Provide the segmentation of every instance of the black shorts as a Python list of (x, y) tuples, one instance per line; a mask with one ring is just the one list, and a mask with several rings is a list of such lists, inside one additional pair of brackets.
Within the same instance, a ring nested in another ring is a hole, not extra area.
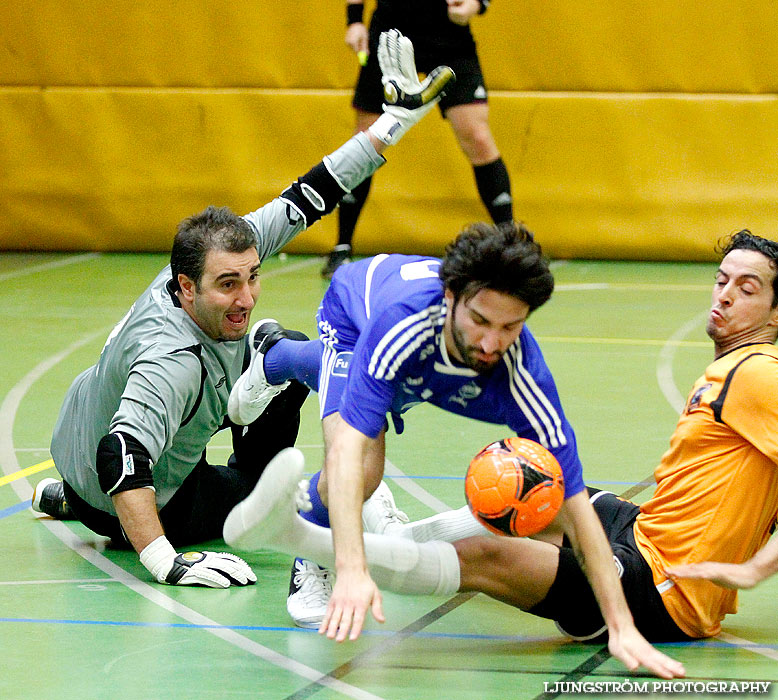
[[(609, 540), (627, 603), (632, 613), (637, 628), (649, 642), (687, 641), (691, 639), (674, 622), (667, 611), (653, 581), (652, 571), (637, 547), (633, 532), (633, 526), (640, 509), (637, 505), (619, 498), (610, 492), (589, 488), (590, 499)], [(545, 599), (527, 612), (554, 620), (562, 633), (578, 641), (603, 641), (607, 636), (607, 629), (591, 588), (568, 541), (561, 548), (557, 575)]]
[[(444, 117), (447, 109), (456, 105), (487, 102), (487, 92), (478, 56), (474, 53), (469, 56), (454, 57), (434, 51), (427, 53), (419, 51), (416, 54), (416, 67), (422, 73), (428, 73), (439, 65), (448, 65), (455, 71), (456, 81), (446, 87), (445, 92), (438, 105)], [(373, 43), (371, 36), (370, 52), (367, 63), (360, 72), (352, 103), (352, 107), (366, 112), (380, 114), (382, 110), (383, 100), (383, 86), (381, 80), (381, 72), (377, 58), (377, 45)]]
[[(174, 547), (193, 545), (222, 537), (223, 525), (227, 516), (234, 506), (250, 494), (259, 476), (226, 466), (210, 465), (203, 458), (186, 479), (167, 504), (159, 510), (159, 518), (166, 536)], [(112, 546), (116, 548), (129, 547), (130, 543), (122, 527), (118, 517), (94, 507), (81, 498), (65, 480), (63, 484), (66, 499), (75, 517), (93, 532), (111, 539)]]

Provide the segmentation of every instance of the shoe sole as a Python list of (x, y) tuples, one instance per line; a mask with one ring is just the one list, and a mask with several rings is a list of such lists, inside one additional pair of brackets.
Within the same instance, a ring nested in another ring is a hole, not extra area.
[(47, 478), (40, 481), (35, 487), (31, 501), (31, 506), (32, 510), (39, 513), (44, 513), (40, 508), (40, 502), (45, 488), (52, 483), (57, 483), (59, 480), (52, 478)]
[(291, 613), (287, 608), (287, 610), (295, 625), (300, 628), (307, 629), (317, 630), (319, 629), (324, 618), (323, 616), (317, 620), (308, 620), (304, 621), (295, 619)]
[(225, 520), (223, 531), (223, 538), (228, 545), (244, 550), (273, 549), (284, 552), (273, 539), (281, 532), (289, 529), (290, 519), (297, 517), (294, 496), (304, 469), (304, 457), (298, 448), (290, 447), (279, 452), (270, 462), (250, 495), (234, 507)]

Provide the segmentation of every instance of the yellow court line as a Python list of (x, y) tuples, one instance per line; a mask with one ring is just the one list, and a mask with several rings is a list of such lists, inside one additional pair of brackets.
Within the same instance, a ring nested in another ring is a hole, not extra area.
[(712, 343), (703, 341), (666, 340), (644, 339), (614, 338), (567, 337), (543, 336), (538, 336), (537, 340), (541, 342), (557, 342), (585, 344), (606, 344), (629, 345), (652, 346), (666, 346), (710, 348)]
[(0, 487), (21, 478), (31, 475), (49, 468), (54, 467), (54, 463), (52, 459), (48, 459), (48, 460), (7, 475), (0, 478)]

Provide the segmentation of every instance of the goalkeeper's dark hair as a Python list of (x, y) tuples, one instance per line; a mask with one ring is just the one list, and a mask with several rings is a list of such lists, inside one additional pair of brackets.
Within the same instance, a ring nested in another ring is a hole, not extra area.
[(542, 253), (541, 246), (535, 242), (533, 234), (521, 223), (508, 222), (499, 224), (477, 223), (468, 226), (447, 246), (440, 272), (440, 277), (445, 287), (452, 292), (456, 303), (460, 298), (466, 301), (483, 289), (494, 290), (517, 298), (526, 303), (532, 312), (543, 305), (551, 296), (554, 286), (554, 280), (547, 260)]
[(236, 215), (227, 207), (209, 206), (201, 212), (182, 221), (178, 226), (171, 253), (170, 262), (174, 289), (179, 291), (178, 275), (183, 274), (195, 282), (195, 287), (199, 288), (205, 266), (205, 259), (209, 250), (219, 250), (232, 253), (241, 253), (256, 245), (256, 235), (245, 219)]
[(773, 295), (772, 308), (778, 307), (778, 242), (752, 234), (749, 229), (744, 229), (719, 240), (714, 250), (723, 258), (730, 252), (734, 250), (751, 250), (763, 254), (769, 261), (772, 269), (775, 274), (772, 281)]

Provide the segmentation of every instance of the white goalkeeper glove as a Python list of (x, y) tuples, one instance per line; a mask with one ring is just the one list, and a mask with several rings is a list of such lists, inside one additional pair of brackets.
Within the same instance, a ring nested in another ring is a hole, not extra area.
[(380, 33), (377, 56), (382, 73), (385, 102), (383, 106), (384, 113), (367, 129), (373, 136), (387, 145), (395, 144), (408, 129), (422, 119), (438, 101), (446, 84), (455, 79), (454, 71), (449, 66), (437, 66), (421, 83), (416, 70), (413, 45), (410, 40), (395, 29)]
[(245, 560), (230, 553), (196, 552), (177, 553), (164, 535), (159, 537), (144, 548), (140, 554), (140, 560), (158, 582), (173, 585), (199, 585), (215, 588), (227, 588), (231, 585), (245, 585), (254, 584), (258, 579)]

